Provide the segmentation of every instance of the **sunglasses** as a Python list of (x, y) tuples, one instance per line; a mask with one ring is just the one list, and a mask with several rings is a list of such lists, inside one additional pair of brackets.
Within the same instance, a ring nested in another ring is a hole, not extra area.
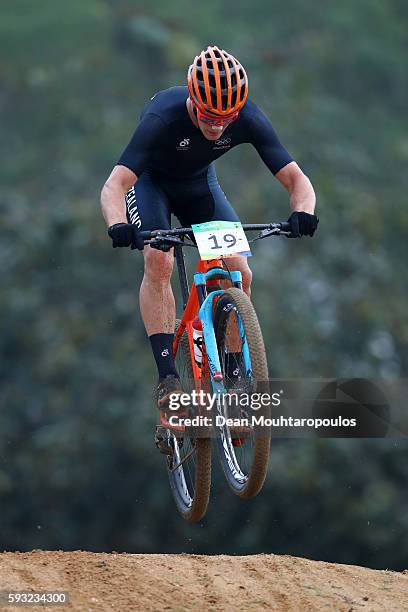
[(223, 118), (216, 118), (212, 116), (202, 113), (199, 108), (195, 106), (196, 113), (199, 120), (204, 123), (208, 125), (215, 126), (224, 126), (229, 124), (236, 120), (239, 116), (239, 112), (235, 112), (235, 113), (227, 117)]

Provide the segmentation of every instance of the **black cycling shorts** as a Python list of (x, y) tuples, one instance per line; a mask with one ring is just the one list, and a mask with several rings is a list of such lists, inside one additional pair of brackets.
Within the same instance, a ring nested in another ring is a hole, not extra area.
[(194, 224), (215, 220), (234, 221), (239, 221), (239, 218), (219, 185), (214, 168), (210, 166), (205, 174), (174, 181), (155, 177), (147, 171), (143, 172), (135, 184), (127, 193), (125, 197), (128, 221), (136, 225), (142, 230), (167, 229), (171, 228), (171, 214), (175, 215), (179, 221), (182, 227), (189, 227)]

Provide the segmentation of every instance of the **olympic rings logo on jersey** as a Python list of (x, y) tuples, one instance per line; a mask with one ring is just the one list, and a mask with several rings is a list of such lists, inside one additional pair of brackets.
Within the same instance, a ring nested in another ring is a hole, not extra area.
[(227, 137), (224, 137), (214, 141), (214, 145), (213, 150), (225, 149), (229, 149), (231, 145), (231, 138)]
[(228, 138), (223, 138), (215, 141), (215, 143), (217, 146), (224, 145), (229, 145), (231, 141), (231, 138), (230, 138), (226, 137)]

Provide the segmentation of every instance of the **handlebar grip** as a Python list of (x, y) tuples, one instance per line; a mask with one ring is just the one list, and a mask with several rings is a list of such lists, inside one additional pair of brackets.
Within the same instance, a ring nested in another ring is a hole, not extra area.
[(285, 221), (279, 223), (281, 231), (290, 232), (291, 230), (291, 225), (289, 222)]

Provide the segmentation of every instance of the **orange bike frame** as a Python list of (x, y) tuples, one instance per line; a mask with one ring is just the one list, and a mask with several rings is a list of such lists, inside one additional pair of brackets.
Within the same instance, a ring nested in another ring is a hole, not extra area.
[[(180, 324), (175, 336), (173, 346), (173, 352), (175, 357), (176, 355), (180, 339), (185, 330), (188, 337), (191, 361), (193, 370), (194, 379), (196, 383), (197, 391), (201, 386), (201, 380), (208, 370), (205, 350), (203, 350), (203, 359), (201, 367), (197, 366), (194, 355), (193, 333), (192, 328), (193, 322), (198, 314), (200, 303), (199, 302), (196, 285), (193, 283), (189, 293), (188, 301), (184, 310)], [(212, 268), (224, 268), (223, 263), (221, 259), (203, 260), (200, 259), (197, 265), (196, 272), (206, 273)], [(217, 280), (212, 279), (207, 281), (207, 285), (217, 284)]]

